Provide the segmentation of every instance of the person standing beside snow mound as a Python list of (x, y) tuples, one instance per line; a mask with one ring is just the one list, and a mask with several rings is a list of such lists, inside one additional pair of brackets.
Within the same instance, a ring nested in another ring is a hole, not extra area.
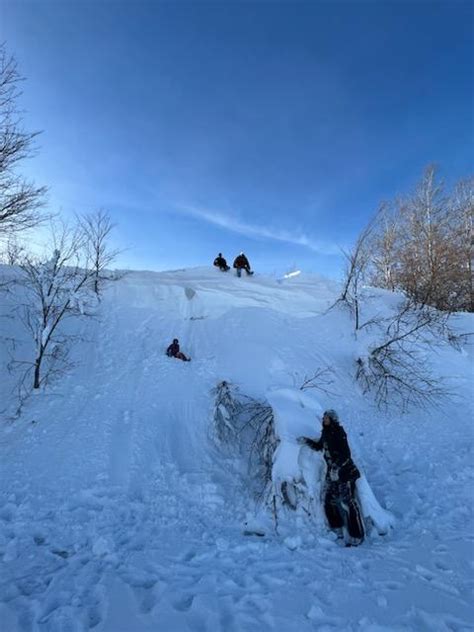
[(247, 275), (253, 275), (253, 271), (250, 270), (250, 265), (248, 260), (244, 253), (240, 251), (240, 254), (236, 257), (234, 261), (233, 266), (236, 270), (238, 278), (239, 276), (240, 278), (242, 269), (246, 271)]
[(179, 341), (175, 338), (171, 344), (168, 347), (165, 354), (169, 357), (173, 357), (185, 361), (191, 361), (185, 354), (180, 351)]
[(228, 266), (225, 258), (223, 258), (222, 253), (218, 253), (218, 255), (215, 259), (213, 263), (213, 265), (219, 268), (220, 270), (225, 272), (229, 270), (231, 266)]
[(298, 437), (297, 442), (317, 451), (323, 451), (324, 457), (327, 467), (325, 487), (324, 509), (330, 528), (336, 531), (339, 540), (343, 538), (343, 527), (345, 521), (350, 538), (345, 546), (356, 546), (362, 543), (364, 539), (364, 526), (358, 502), (355, 496), (355, 485), (360, 473), (352, 459), (346, 433), (339, 421), (336, 411), (331, 409), (324, 412), (322, 420), (322, 433), (318, 441), (305, 437)]

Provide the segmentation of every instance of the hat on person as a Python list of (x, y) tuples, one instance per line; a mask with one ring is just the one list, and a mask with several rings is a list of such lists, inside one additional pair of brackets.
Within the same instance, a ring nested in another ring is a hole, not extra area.
[(328, 409), (323, 413), (323, 417), (328, 416), (332, 421), (339, 422), (339, 417), (337, 412), (333, 409)]

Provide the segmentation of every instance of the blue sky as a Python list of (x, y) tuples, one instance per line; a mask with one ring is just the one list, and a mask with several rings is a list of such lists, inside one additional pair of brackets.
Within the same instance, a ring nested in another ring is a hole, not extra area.
[(410, 190), (428, 163), (437, 162), (448, 184), (473, 172), (473, 6), (471, 2), (230, 2), (20, 2), (0, 2), (0, 38), (15, 57), (26, 80), (21, 103), (28, 128), (42, 130), (39, 155), (23, 167), (38, 183), (50, 186), (50, 205), (67, 213), (106, 208), (118, 225), (116, 235), (119, 245), (128, 248), (119, 263), (136, 268), (164, 269), (208, 264), (220, 250), (230, 260), (243, 249), (257, 270), (281, 272), (293, 266), (337, 277), (342, 263), (338, 248), (351, 243), (382, 200)]

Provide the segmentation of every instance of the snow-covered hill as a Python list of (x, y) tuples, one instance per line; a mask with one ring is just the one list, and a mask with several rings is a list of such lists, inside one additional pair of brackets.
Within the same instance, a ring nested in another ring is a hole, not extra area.
[[(14, 422), (14, 377), (7, 373), (8, 350), (15, 338), (17, 353), (26, 354), (26, 335), (16, 318), (2, 317), (0, 464), (0, 629), (4, 632), (141, 632), (150, 631), (303, 632), (313, 630), (371, 631), (406, 630), (474, 630), (473, 428), (472, 405), (473, 352), (468, 346), (458, 351), (445, 344), (426, 358), (438, 375), (448, 378), (457, 398), (443, 401), (436, 410), (415, 410), (405, 416), (395, 410), (382, 414), (354, 381), (354, 361), (367, 339), (355, 340), (349, 315), (343, 310), (326, 311), (337, 297), (338, 288), (330, 281), (301, 275), (279, 280), (260, 276), (240, 279), (205, 268), (162, 273), (131, 272), (109, 286), (95, 320), (80, 321), (75, 332), (85, 338), (74, 350), (75, 367), (51, 386), (29, 398)], [(287, 509), (276, 533), (270, 512), (265, 512), (251, 494), (245, 460), (237, 451), (221, 449), (213, 434), (214, 387), (225, 379), (247, 396), (273, 405), (280, 442), (273, 476), (301, 476), (311, 493), (311, 476), (317, 476), (319, 456), (296, 444), (297, 435), (319, 436), (321, 411), (331, 407), (339, 411), (356, 458), (379, 502), (396, 518), (394, 528), (381, 537), (374, 528), (363, 545), (352, 549), (338, 548), (317, 511), (311, 518)], [(331, 367), (329, 392), (299, 389), (300, 385), (320, 367)], [(190, 364), (165, 357), (164, 350), (174, 336), (180, 339), (183, 351), (192, 355)], [(379, 290), (373, 309), (388, 311), (395, 297)], [(460, 331), (474, 331), (473, 316), (460, 314), (456, 325)], [(257, 524), (264, 537), (242, 535), (246, 524)], [(9, 316), (14, 295), (4, 299), (3, 316)]]

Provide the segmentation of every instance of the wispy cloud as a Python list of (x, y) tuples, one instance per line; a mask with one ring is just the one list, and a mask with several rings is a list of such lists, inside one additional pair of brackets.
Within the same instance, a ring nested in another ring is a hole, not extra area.
[(275, 228), (270, 226), (263, 226), (249, 223), (231, 215), (199, 207), (191, 206), (180, 206), (176, 209), (182, 213), (196, 218), (227, 230), (241, 234), (250, 237), (266, 239), (297, 245), (305, 247), (314, 252), (321, 254), (340, 254), (340, 249), (336, 243), (315, 239), (301, 231), (291, 231), (284, 229)]

